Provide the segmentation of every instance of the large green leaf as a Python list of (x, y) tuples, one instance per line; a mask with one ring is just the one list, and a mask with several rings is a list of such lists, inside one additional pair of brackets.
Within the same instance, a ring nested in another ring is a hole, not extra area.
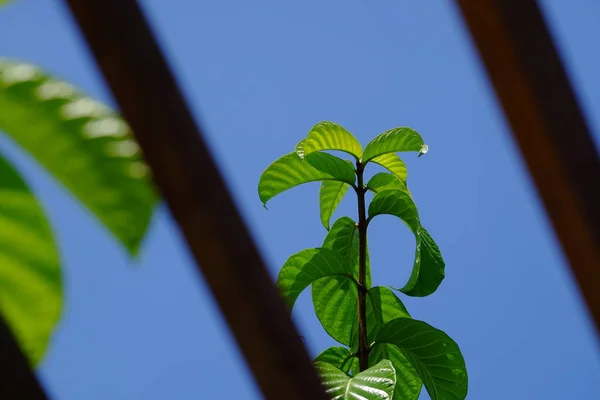
[(61, 314), (62, 302), (62, 282), (59, 257), (49, 224), (43, 211), (36, 199), (20, 176), (4, 158), (0, 158), (0, 310), (11, 327), (21, 347), (33, 367), (38, 364), (46, 351), (53, 331)]
[(152, 187), (147, 166), (142, 159), (138, 146), (133, 139), (128, 125), (110, 108), (83, 94), (69, 84), (51, 77), (33, 65), (0, 58), (0, 128), (27, 151), (92, 212), (132, 254), (136, 253), (148, 227), (156, 200)]
[(394, 215), (403, 220), (416, 237), (416, 247), (415, 258), (412, 273), (406, 285), (400, 290), (407, 295), (421, 297), (431, 295), (439, 286), (445, 277), (445, 263), (438, 247), (429, 234), (421, 224), (416, 207), (409, 194), (401, 190), (383, 190), (375, 195), (369, 206), (369, 219), (382, 214)]
[(407, 357), (419, 374), (432, 400), (460, 400), (465, 399), (468, 389), (468, 378), (464, 359), (457, 344), (445, 333), (421, 321), (405, 318), (401, 318), (389, 322), (381, 328), (376, 338), (377, 343), (385, 343), (396, 346)]
[(369, 366), (375, 365), (382, 360), (390, 360), (396, 371), (397, 379), (393, 399), (396, 400), (414, 400), (418, 399), (423, 385), (422, 381), (418, 373), (409, 360), (397, 346), (385, 343), (381, 343), (372, 347), (369, 356)]
[(259, 196), (264, 206), (273, 197), (287, 190), (304, 183), (330, 180), (344, 182), (353, 185), (355, 181), (356, 177), (354, 170), (347, 162), (339, 158), (323, 152), (317, 152), (303, 158), (301, 158), (296, 151), (280, 158), (274, 162), (265, 170), (261, 176), (258, 187)]
[(371, 162), (378, 164), (389, 170), (391, 172), (399, 179), (403, 182), (406, 182), (407, 176), (407, 170), (406, 166), (402, 160), (397, 154), (393, 153), (385, 153), (373, 158)]
[(381, 326), (392, 320), (399, 318), (410, 318), (410, 315), (401, 300), (389, 289), (385, 287), (378, 286), (368, 289), (367, 296), (367, 305), (366, 309), (367, 325), (367, 335), (369, 344), (373, 342)]
[(362, 147), (356, 138), (348, 131), (340, 125), (336, 123), (327, 121), (323, 121), (318, 123), (312, 128), (304, 142), (304, 154), (307, 155), (316, 151), (327, 150), (337, 150), (345, 152), (353, 156), (359, 161), (362, 153)]
[[(327, 333), (338, 342), (350, 346), (356, 345), (357, 301), (358, 294), (356, 284), (344, 277), (332, 277), (318, 280), (312, 284), (312, 296), (315, 313)], [(322, 247), (333, 250), (345, 259), (351, 265), (354, 276), (358, 280), (358, 230), (354, 221), (348, 217), (342, 217), (335, 222), (325, 239)], [(368, 288), (371, 284), (371, 277), (369, 257), (367, 252), (366, 284)]]
[(320, 194), (320, 215), (323, 226), (328, 230), (330, 229), (330, 219), (345, 195), (350, 186), (344, 182), (334, 181), (324, 181), (321, 183)]
[(354, 280), (352, 268), (348, 262), (336, 252), (326, 248), (315, 248), (301, 251), (289, 257), (283, 266), (278, 276), (277, 283), (290, 309), (292, 309), (297, 298), (303, 290), (316, 280), (326, 277), (333, 276), (342, 276)]
[(420, 152), (425, 149), (423, 140), (419, 134), (411, 128), (405, 127), (397, 127), (389, 130), (377, 136), (367, 145), (363, 153), (361, 160), (364, 164), (370, 161), (374, 158), (383, 154), (400, 152), (413, 151)]
[(344, 347), (335, 346), (327, 349), (317, 356), (313, 361), (316, 362), (320, 361), (328, 363), (334, 366), (349, 375), (354, 375), (359, 372), (359, 358), (348, 349)]
[(334, 400), (391, 400), (393, 396), (394, 388), (396, 381), (396, 374), (391, 362), (387, 360), (384, 360), (372, 367), (351, 377), (333, 365), (321, 361), (313, 363), (321, 378), (326, 389), (326, 393)]
[(405, 182), (399, 179), (395, 176), (387, 173), (377, 173), (368, 181), (367, 185), (367, 189), (377, 194), (378, 193), (383, 190), (396, 189), (404, 191), (410, 194), (406, 185)]

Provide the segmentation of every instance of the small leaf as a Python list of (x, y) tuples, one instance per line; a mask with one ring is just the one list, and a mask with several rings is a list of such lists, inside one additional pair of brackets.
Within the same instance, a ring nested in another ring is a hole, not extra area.
[(401, 318), (389, 322), (381, 328), (376, 338), (377, 343), (387, 343), (395, 346), (409, 359), (421, 378), (432, 400), (461, 400), (466, 398), (468, 387), (468, 378), (464, 359), (457, 344), (445, 333), (421, 321), (405, 318)]
[(375, 137), (366, 147), (363, 153), (361, 161), (365, 164), (374, 158), (383, 154), (410, 151), (415, 151), (419, 152), (423, 149), (424, 143), (420, 135), (413, 129), (406, 127), (397, 127), (389, 130)]
[(333, 276), (341, 276), (353, 279), (353, 272), (349, 264), (345, 259), (332, 250), (324, 248), (315, 248), (301, 251), (289, 257), (279, 273), (277, 283), (291, 311), (297, 298), (303, 290), (316, 280), (326, 277)]
[(317, 151), (326, 150), (339, 150), (347, 153), (359, 160), (362, 153), (362, 147), (356, 138), (348, 131), (340, 125), (336, 123), (327, 121), (323, 121), (316, 124), (309, 133), (304, 143), (304, 153), (307, 155)]
[(281, 193), (296, 186), (309, 182), (331, 180), (344, 182), (353, 185), (355, 181), (356, 176), (353, 168), (343, 160), (339, 158), (323, 152), (317, 152), (307, 156), (303, 159), (295, 152), (286, 155), (280, 158), (270, 165), (263, 173), (260, 179), (258, 188), (259, 196), (264, 206), (272, 198)]
[(139, 149), (126, 122), (114, 111), (107, 106), (81, 93), (69, 84), (51, 77), (31, 64), (0, 59), (0, 128), (29, 153), (85, 206), (93, 213), (132, 254), (136, 254), (149, 225), (156, 199), (150, 178), (149, 169), (143, 160)]
[(403, 161), (397, 154), (393, 153), (386, 153), (373, 158), (371, 162), (378, 164), (389, 170), (391, 172), (399, 179), (403, 182), (406, 182), (407, 176), (407, 169)]
[(345, 347), (335, 346), (337, 347), (330, 347), (317, 356), (314, 360), (314, 362), (325, 362), (332, 365), (350, 375), (354, 375), (359, 372), (359, 359)]
[(320, 190), (320, 215), (323, 226), (328, 230), (330, 229), (330, 219), (345, 195), (350, 186), (344, 182), (334, 181), (323, 181)]
[(369, 356), (369, 365), (375, 365), (382, 360), (390, 360), (396, 371), (397, 379), (393, 399), (396, 400), (418, 400), (423, 384), (421, 379), (418, 373), (409, 360), (397, 346), (385, 343), (381, 343), (372, 347)]
[(394, 368), (389, 360), (384, 360), (374, 366), (364, 371), (357, 374), (352, 378), (342, 371), (334, 366), (325, 362), (315, 362), (314, 365), (321, 378), (326, 389), (326, 393), (334, 400), (391, 400), (393, 396), (394, 388), (396, 381), (396, 374)]
[(395, 189), (401, 190), (406, 192), (410, 194), (406, 185), (403, 181), (399, 179), (395, 176), (387, 173), (377, 173), (371, 178), (367, 184), (367, 189), (370, 190), (376, 194), (384, 190)]
[(445, 276), (445, 263), (438, 247), (429, 234), (421, 225), (416, 207), (409, 194), (401, 190), (383, 190), (375, 195), (369, 206), (369, 219), (382, 214), (394, 215), (403, 220), (416, 237), (416, 246), (415, 259), (412, 272), (407, 284), (400, 290), (409, 296), (422, 297), (430, 295), (439, 287)]
[[(315, 312), (324, 329), (332, 338), (341, 343), (350, 346), (356, 345), (357, 301), (358, 292), (355, 283), (344, 277), (332, 277), (318, 280), (312, 284), (312, 297)], [(330, 249), (335, 251), (352, 265), (353, 276), (358, 280), (358, 230), (354, 221), (348, 217), (342, 217), (335, 222), (325, 239), (322, 247)], [(366, 284), (368, 288), (371, 284), (371, 277), (369, 257), (367, 252)]]
[(62, 305), (62, 281), (59, 256), (51, 230), (44, 212), (22, 178), (4, 158), (0, 158), (0, 311), (12, 329), (21, 348), (28, 358), (30, 363), (34, 368), (41, 361), (47, 349), (54, 329), (60, 317)]
[(366, 309), (367, 323), (367, 335), (369, 343), (373, 342), (381, 326), (392, 320), (399, 318), (410, 318), (410, 315), (401, 300), (389, 289), (385, 287), (378, 286), (368, 289), (367, 296), (367, 305)]

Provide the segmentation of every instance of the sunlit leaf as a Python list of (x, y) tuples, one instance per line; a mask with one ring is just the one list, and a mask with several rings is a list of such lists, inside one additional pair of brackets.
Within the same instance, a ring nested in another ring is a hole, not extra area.
[(353, 272), (349, 263), (335, 252), (329, 249), (323, 248), (315, 248), (301, 251), (289, 257), (278, 275), (277, 284), (291, 311), (297, 298), (303, 290), (316, 280), (326, 277), (335, 276), (347, 277), (349, 279), (354, 279)]
[(396, 346), (406, 357), (417, 371), (427, 390), (432, 400), (462, 400), (466, 398), (468, 387), (468, 378), (464, 359), (457, 344), (445, 333), (421, 321), (405, 318), (401, 318), (389, 322), (381, 328), (376, 338), (377, 343), (385, 343)]
[(401, 190), (384, 190), (375, 195), (369, 206), (369, 219), (382, 214), (394, 215), (404, 221), (416, 237), (416, 250), (412, 273), (407, 284), (400, 290), (407, 295), (419, 297), (430, 295), (436, 290), (444, 278), (445, 274), (445, 263), (438, 247), (429, 234), (421, 225), (416, 207), (409, 194)]
[(314, 363), (316, 369), (319, 374), (326, 389), (326, 393), (334, 400), (391, 400), (393, 396), (394, 388), (396, 381), (396, 374), (391, 362), (387, 360), (384, 360), (372, 367), (351, 377), (333, 365), (320, 361)]
[(323, 181), (319, 192), (320, 198), (320, 215), (323, 226), (328, 230), (330, 229), (330, 219), (345, 195), (350, 186), (344, 182), (334, 181)]
[(131, 253), (136, 253), (149, 225), (156, 198), (150, 180), (149, 169), (142, 159), (140, 151), (125, 121), (107, 106), (85, 95), (68, 83), (52, 78), (33, 65), (0, 58), (0, 128), (30, 154), (96, 216)]
[(412, 129), (407, 127), (397, 127), (389, 130), (375, 137), (366, 147), (363, 153), (361, 160), (364, 164), (370, 161), (374, 158), (383, 154), (400, 152), (413, 151), (419, 152), (423, 149), (424, 143), (420, 135)]
[(4, 158), (0, 158), (0, 311), (8, 322), (25, 354), (28, 358), (32, 366), (36, 366), (42, 359), (47, 349), (54, 329), (60, 317), (62, 305), (62, 282), (59, 256), (49, 224), (43, 211), (36, 199), (20, 176)]
[(336, 346), (337, 347), (330, 347), (317, 356), (314, 360), (315, 363), (319, 361), (328, 363), (350, 375), (354, 375), (359, 372), (359, 360), (348, 348)]
[(387, 173), (377, 173), (368, 181), (367, 185), (367, 189), (375, 193), (378, 193), (383, 190), (396, 189), (404, 191), (410, 194), (406, 185), (403, 181), (399, 179), (395, 176)]
[(367, 305), (366, 309), (367, 323), (367, 335), (369, 343), (373, 342), (381, 326), (390, 321), (399, 318), (410, 318), (410, 315), (401, 300), (389, 289), (385, 287), (377, 286), (368, 290), (367, 295)]
[(407, 170), (406, 166), (402, 160), (397, 154), (393, 153), (385, 153), (373, 158), (371, 162), (378, 164), (389, 170), (391, 172), (399, 179), (403, 182), (406, 182), (407, 176)]
[(287, 190), (299, 185), (309, 182), (331, 180), (344, 182), (350, 184), (354, 184), (356, 177), (354, 170), (348, 163), (339, 158), (323, 152), (317, 152), (307, 156), (303, 159), (295, 152), (286, 155), (280, 158), (273, 163), (265, 170), (261, 176), (258, 187), (259, 196), (264, 206), (273, 197)]
[(415, 400), (419, 398), (423, 384), (421, 379), (417, 371), (406, 356), (394, 345), (384, 343), (373, 345), (369, 355), (369, 366), (375, 365), (382, 360), (390, 360), (396, 371), (397, 379), (393, 399), (396, 400)]
[(307, 155), (319, 150), (336, 150), (346, 152), (359, 160), (362, 153), (362, 147), (356, 138), (348, 131), (340, 125), (336, 123), (327, 121), (323, 121), (318, 123), (312, 128), (304, 142), (304, 154)]

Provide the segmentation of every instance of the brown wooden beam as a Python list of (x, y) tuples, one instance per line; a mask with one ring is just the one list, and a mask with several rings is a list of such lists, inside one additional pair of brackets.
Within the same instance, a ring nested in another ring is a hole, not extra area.
[(600, 330), (600, 165), (598, 153), (537, 3), (532, 0), (457, 0), (511, 126), (514, 137), (521, 150), (570, 265), (596, 326)]
[[(244, 356), (267, 399), (323, 400), (327, 398), (281, 297), (258, 252), (203, 139), (204, 134), (196, 125), (170, 70), (136, 1), (132, 0), (66, 0), (87, 42), (125, 117), (129, 122), (153, 172), (155, 180), (197, 263), (231, 329)], [(202, 348), (212, 345), (200, 336), (195, 346)]]
[(27, 360), (21, 351), (5, 321), (0, 314), (0, 399), (5, 400), (48, 400), (43, 390), (31, 369)]

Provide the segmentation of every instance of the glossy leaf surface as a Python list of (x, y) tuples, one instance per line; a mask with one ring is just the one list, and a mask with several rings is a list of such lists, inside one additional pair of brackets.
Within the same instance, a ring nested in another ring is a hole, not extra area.
[(344, 259), (335, 252), (329, 249), (323, 248), (315, 248), (301, 251), (289, 257), (279, 273), (277, 283), (291, 311), (297, 298), (303, 290), (307, 288), (310, 284), (324, 277), (337, 276), (341, 276), (351, 280), (353, 279), (353, 272), (350, 266)]
[(397, 127), (389, 130), (375, 137), (365, 148), (362, 157), (362, 162), (367, 163), (376, 157), (387, 153), (391, 153), (413, 151), (419, 152), (423, 149), (424, 143), (420, 135), (413, 129), (406, 127)]
[(367, 323), (367, 335), (369, 343), (373, 342), (380, 328), (386, 323), (398, 318), (410, 318), (411, 316), (400, 299), (388, 288), (380, 286), (376, 286), (369, 289), (367, 293), (367, 305), (366, 309)]
[(393, 400), (417, 400), (421, 392), (423, 385), (422, 381), (418, 373), (409, 360), (397, 346), (384, 343), (373, 346), (369, 355), (369, 365), (375, 365), (382, 360), (390, 360), (396, 371), (397, 380), (394, 392)]
[(0, 58), (0, 128), (29, 153), (52, 175), (59, 181), (111, 231), (114, 236), (132, 253), (136, 254), (149, 225), (156, 199), (151, 183), (149, 169), (142, 159), (141, 154), (128, 126), (122, 118), (107, 106), (83, 94), (69, 84), (51, 77), (33, 65)]
[(421, 321), (405, 318), (401, 318), (389, 322), (381, 328), (376, 338), (377, 343), (384, 343), (396, 346), (409, 360), (420, 376), (432, 400), (462, 400), (466, 398), (468, 387), (468, 378), (464, 359), (457, 344), (445, 333)]
[(318, 123), (312, 128), (304, 142), (304, 150), (305, 156), (316, 151), (327, 150), (336, 150), (345, 152), (351, 155), (357, 159), (360, 159), (362, 152), (362, 147), (356, 138), (342, 126), (336, 123), (327, 121), (323, 121)]
[(326, 389), (326, 393), (334, 400), (392, 400), (394, 388), (396, 381), (396, 374), (391, 362), (387, 360), (383, 360), (374, 366), (351, 377), (339, 369), (332, 365), (325, 362), (315, 362), (314, 364), (316, 369), (319, 374)]
[(44, 212), (22, 178), (4, 158), (0, 157), (0, 222), (0, 310), (13, 331), (23, 351), (28, 358), (32, 366), (36, 366), (42, 359), (46, 351), (54, 329), (60, 317), (62, 305), (62, 282), (59, 256), (50, 227)]
[(387, 173), (377, 173), (368, 181), (367, 185), (367, 189), (370, 190), (376, 194), (383, 190), (396, 189), (404, 191), (409, 193), (406, 184), (395, 176)]
[(437, 245), (426, 230), (421, 225), (416, 207), (409, 194), (401, 190), (384, 190), (375, 195), (369, 206), (369, 218), (384, 214), (394, 215), (404, 221), (416, 237), (416, 245), (415, 258), (411, 275), (406, 285), (400, 290), (407, 295), (421, 297), (432, 294), (439, 286), (445, 275), (445, 263)]
[(339, 158), (323, 152), (316, 152), (308, 156), (301, 158), (296, 151), (280, 158), (274, 162), (265, 170), (261, 176), (258, 187), (259, 196), (264, 206), (273, 197), (287, 190), (299, 185), (310, 182), (330, 180), (344, 182), (350, 184), (354, 184), (356, 178), (354, 170), (347, 162)]
[(354, 375), (359, 372), (359, 359), (350, 352), (350, 350), (344, 347), (335, 346), (327, 349), (317, 356), (314, 360), (314, 362), (320, 361), (328, 363), (350, 375)]
[(319, 195), (320, 215), (323, 226), (328, 230), (330, 229), (330, 219), (350, 187), (349, 185), (343, 182), (335, 181), (322, 181)]

